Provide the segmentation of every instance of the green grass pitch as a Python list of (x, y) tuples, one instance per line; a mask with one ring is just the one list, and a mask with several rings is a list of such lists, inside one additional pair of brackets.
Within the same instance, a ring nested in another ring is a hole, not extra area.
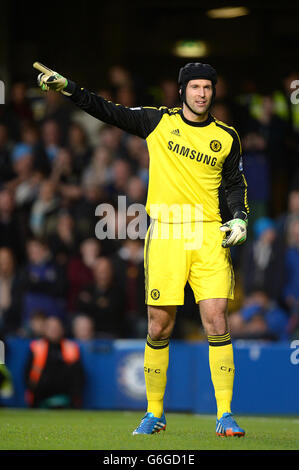
[(246, 434), (245, 438), (220, 438), (215, 435), (215, 416), (170, 413), (166, 413), (167, 423), (167, 430), (151, 436), (133, 436), (132, 432), (143, 416), (143, 412), (105, 411), (45, 410), (22, 410), (1, 408), (0, 413), (0, 426), (1, 430), (0, 449), (5, 450), (214, 450), (299, 450), (299, 417), (252, 417), (238, 416), (237, 419), (241, 427), (245, 428)]

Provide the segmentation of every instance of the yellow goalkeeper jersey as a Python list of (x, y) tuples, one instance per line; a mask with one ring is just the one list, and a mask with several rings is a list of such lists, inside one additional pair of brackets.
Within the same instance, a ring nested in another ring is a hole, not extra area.
[[(150, 157), (148, 194), (146, 207), (147, 213), (163, 222), (188, 221), (221, 221), (219, 202), (219, 190), (222, 180), (224, 166), (234, 161), (238, 174), (241, 154), (241, 148), (238, 136), (234, 129), (218, 121), (211, 116), (204, 123), (194, 123), (186, 120), (180, 110), (166, 110), (158, 125), (147, 137), (147, 141)], [(246, 211), (246, 182), (242, 175), (239, 182), (244, 188), (242, 203)]]
[(69, 82), (68, 91), (72, 92), (70, 99), (82, 109), (100, 120), (146, 139), (148, 147), (150, 160), (149, 167), (149, 182), (146, 209), (151, 218), (164, 222), (217, 221), (221, 221), (219, 201), (219, 189), (222, 184), (225, 192), (227, 203), (232, 215), (240, 211), (249, 212), (247, 200), (247, 184), (242, 169), (242, 155), (240, 140), (235, 129), (219, 121), (209, 114), (208, 119), (202, 123), (190, 121), (186, 119), (181, 108), (166, 108), (142, 107), (130, 108), (112, 103), (83, 88), (79, 88), (74, 82)]

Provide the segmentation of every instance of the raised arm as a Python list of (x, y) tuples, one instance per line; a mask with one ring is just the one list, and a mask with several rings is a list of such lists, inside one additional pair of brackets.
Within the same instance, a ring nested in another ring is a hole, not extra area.
[(41, 72), (38, 76), (38, 84), (43, 91), (53, 90), (64, 94), (77, 106), (89, 114), (102, 121), (120, 128), (127, 132), (138, 136), (145, 139), (154, 129), (158, 124), (162, 117), (162, 110), (152, 107), (139, 107), (129, 108), (122, 105), (116, 104), (109, 101), (84, 88), (80, 87), (74, 82), (62, 76), (56, 72), (50, 69), (39, 62), (35, 62), (32, 66)]

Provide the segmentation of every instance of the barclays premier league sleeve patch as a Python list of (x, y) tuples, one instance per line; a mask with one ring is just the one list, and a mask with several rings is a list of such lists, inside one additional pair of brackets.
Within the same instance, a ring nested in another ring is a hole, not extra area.
[(240, 157), (239, 166), (239, 170), (242, 171), (243, 171), (243, 159), (244, 158)]

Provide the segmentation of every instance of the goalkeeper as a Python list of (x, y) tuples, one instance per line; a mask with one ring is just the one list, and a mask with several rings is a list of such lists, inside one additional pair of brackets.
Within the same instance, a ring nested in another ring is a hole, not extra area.
[[(148, 306), (148, 334), (145, 347), (144, 362), (145, 379), (148, 405), (147, 412), (132, 434), (152, 434), (167, 428), (163, 404), (169, 358), (169, 340), (174, 326), (177, 305), (184, 305), (184, 287), (188, 280), (198, 304), (202, 321), (209, 343), (209, 363), (217, 407), (216, 434), (220, 436), (244, 436), (245, 432), (236, 422), (231, 411), (231, 404), (235, 371), (232, 345), (227, 318), (228, 299), (232, 299), (234, 291), (234, 276), (229, 247), (243, 243), (246, 239), (248, 206), (247, 201), (247, 185), (242, 169), (240, 139), (235, 129), (215, 119), (209, 112), (215, 98), (217, 77), (215, 69), (208, 64), (190, 63), (180, 69), (178, 80), (182, 108), (150, 107), (129, 108), (107, 101), (39, 63), (35, 63), (34, 67), (39, 70), (38, 83), (43, 91), (51, 89), (64, 94), (79, 107), (100, 120), (146, 139), (150, 157), (149, 180), (146, 210), (151, 217), (151, 223), (146, 236), (144, 254), (146, 302)], [(219, 206), (219, 186), (223, 184), (228, 205), (233, 217), (228, 223), (222, 224)], [(165, 227), (169, 231), (165, 238)]]

